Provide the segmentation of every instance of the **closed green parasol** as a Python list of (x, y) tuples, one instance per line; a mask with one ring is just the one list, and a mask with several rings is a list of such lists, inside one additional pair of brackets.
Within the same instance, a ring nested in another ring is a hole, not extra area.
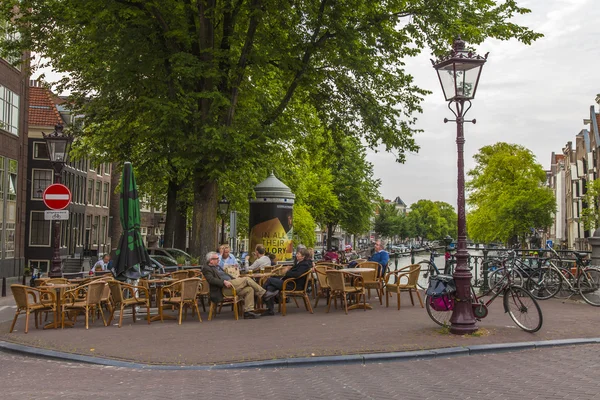
[(123, 170), (121, 184), (120, 207), (120, 220), (123, 230), (116, 253), (116, 258), (113, 273), (116, 278), (123, 281), (127, 279), (135, 280), (149, 275), (152, 270), (152, 264), (148, 253), (144, 245), (140, 232), (140, 227), (141, 221), (139, 199), (131, 162), (125, 162)]

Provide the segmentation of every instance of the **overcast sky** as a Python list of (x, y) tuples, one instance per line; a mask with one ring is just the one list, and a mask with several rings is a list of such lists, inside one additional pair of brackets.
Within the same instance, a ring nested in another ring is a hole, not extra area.
[[(596, 113), (600, 107), (595, 102), (596, 94), (600, 93), (600, 2), (596, 0), (520, 0), (518, 5), (532, 9), (532, 13), (514, 20), (546, 35), (529, 46), (515, 40), (506, 42), (489, 40), (477, 47), (479, 54), (490, 53), (482, 73), (473, 106), (465, 118), (477, 120), (477, 125), (465, 124), (465, 172), (474, 167), (473, 156), (481, 147), (503, 141), (522, 145), (531, 150), (545, 169), (549, 169), (551, 151), (559, 153), (568, 141), (575, 141), (575, 135), (586, 127), (582, 120), (589, 117), (590, 105), (596, 105)], [(426, 52), (408, 63), (407, 68), (414, 77), (417, 85), (433, 92), (423, 103), (424, 113), (418, 116), (418, 128), (425, 130), (415, 138), (421, 150), (416, 154), (408, 154), (406, 164), (396, 164), (394, 155), (381, 152), (369, 155), (369, 160), (374, 164), (375, 176), (383, 181), (379, 191), (387, 200), (400, 196), (408, 206), (420, 199), (439, 200), (457, 206), (456, 123), (443, 123), (444, 118), (454, 119), (447, 108), (435, 70), (431, 66), (430, 55)]]

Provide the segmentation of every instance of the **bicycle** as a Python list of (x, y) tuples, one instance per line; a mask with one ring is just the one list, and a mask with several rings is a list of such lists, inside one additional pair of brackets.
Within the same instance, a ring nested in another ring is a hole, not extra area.
[[(574, 274), (567, 268), (556, 266), (553, 257), (547, 260), (546, 264), (533, 279), (530, 290), (534, 291), (539, 290), (541, 285), (550, 286), (555, 285), (554, 292), (554, 296), (561, 298), (569, 298), (574, 295), (579, 294), (585, 302), (593, 306), (600, 306), (600, 268), (589, 266), (590, 260), (586, 259), (587, 253), (573, 251), (572, 253), (576, 258), (576, 269)], [(554, 249), (549, 247), (549, 248), (561, 264), (562, 259)]]
[[(430, 251), (430, 260), (422, 260), (417, 263), (421, 266), (421, 273), (419, 274), (419, 278), (417, 282), (417, 286), (422, 290), (426, 290), (429, 284), (430, 278), (434, 277), (440, 274), (439, 270), (435, 263), (435, 257), (438, 257), (440, 254), (435, 251), (435, 248), (427, 246), (424, 250)], [(451, 262), (447, 263), (444, 269), (444, 274), (449, 274)]]
[[(435, 302), (436, 298), (427, 293), (426, 299), (426, 310), (431, 319), (440, 326), (448, 326), (452, 312), (454, 302), (459, 301), (470, 301), (472, 305), (474, 316), (479, 321), (487, 316), (489, 307), (501, 293), (503, 296), (503, 303), (504, 309), (519, 328), (531, 333), (536, 332), (542, 327), (543, 321), (543, 317), (541, 309), (535, 298), (524, 288), (513, 283), (511, 271), (505, 267), (502, 279), (496, 281), (497, 289), (490, 299), (486, 302), (482, 300), (483, 295), (478, 298), (472, 285), (470, 298), (464, 299), (456, 299), (455, 294), (449, 294), (451, 306), (444, 310), (432, 308), (438, 306)], [(450, 277), (442, 276), (446, 279)]]

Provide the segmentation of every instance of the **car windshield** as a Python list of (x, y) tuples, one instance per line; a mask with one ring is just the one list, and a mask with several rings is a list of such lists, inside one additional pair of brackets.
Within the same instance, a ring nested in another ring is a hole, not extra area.
[(177, 266), (177, 262), (169, 257), (158, 255), (154, 255), (150, 257), (164, 266)]
[(191, 257), (190, 255), (183, 251), (179, 249), (173, 248), (165, 249), (165, 251), (166, 251), (174, 257), (172, 258), (176, 258), (181, 256), (187, 258), (185, 259), (190, 259)]

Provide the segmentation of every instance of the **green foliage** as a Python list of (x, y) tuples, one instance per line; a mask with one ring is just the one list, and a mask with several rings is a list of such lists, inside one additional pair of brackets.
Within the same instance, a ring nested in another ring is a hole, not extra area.
[(473, 240), (485, 242), (501, 241), (505, 243), (514, 238), (518, 238), (523, 242), (532, 229), (544, 229), (550, 227), (553, 221), (552, 216), (556, 209), (556, 203), (551, 189), (545, 186), (546, 174), (541, 165), (537, 163), (532, 152), (520, 145), (499, 142), (493, 145), (482, 147), (475, 156), (476, 167), (467, 174), (471, 178), (467, 186), (469, 191), (468, 204), (472, 208), (467, 219), (469, 235)]
[[(398, 162), (404, 161), (406, 151), (416, 151), (414, 114), (421, 112), (420, 103), (428, 92), (414, 85), (412, 76), (403, 69), (404, 60), (421, 52), (426, 46), (438, 55), (447, 51), (449, 42), (459, 34), (468, 42), (477, 44), (490, 37), (506, 40), (515, 38), (527, 44), (542, 36), (511, 21), (511, 17), (530, 12), (513, 1), (467, 0), (429, 2), (421, 0), (355, 0), (339, 1), (317, 0), (173, 0), (151, 1), (119, 0), (5, 0), (0, 3), (0, 20), (13, 21), (10, 29), (21, 34), (21, 41), (0, 39), (0, 49), (10, 51), (25, 49), (39, 53), (43, 60), (38, 66), (51, 65), (57, 72), (69, 75), (58, 83), (57, 93), (69, 92), (74, 113), (85, 116), (76, 146), (81, 155), (103, 156), (106, 161), (131, 161), (140, 171), (140, 183), (153, 178), (161, 182), (194, 183), (194, 235), (205, 241), (202, 250), (214, 248), (216, 199), (223, 193), (241, 200), (264, 173), (282, 160), (296, 164), (294, 146), (302, 146), (307, 133), (320, 132), (327, 140), (326, 147), (338, 142), (338, 149), (354, 149), (354, 155), (364, 152), (363, 145), (395, 152)], [(340, 224), (350, 232), (366, 231), (377, 184), (364, 160), (335, 151), (328, 166), (332, 180), (324, 173), (325, 188), (305, 203), (320, 223)], [(313, 189), (315, 180), (308, 176), (306, 189)], [(356, 177), (350, 175), (365, 167), (369, 171)], [(201, 251), (195, 237), (191, 246)], [(222, 193), (214, 194), (215, 181)], [(316, 200), (325, 198), (324, 207)]]
[(315, 235), (316, 223), (307, 208), (300, 204), (294, 204), (294, 235), (298, 237), (299, 242), (310, 248), (315, 246), (316, 239)]
[(411, 205), (411, 211), (407, 216), (408, 229), (412, 236), (430, 240), (438, 240), (443, 239), (447, 234), (455, 238), (457, 234), (457, 215), (453, 207), (449, 204), (444, 202), (427, 200), (422, 199)]
[(375, 218), (373, 230), (379, 235), (385, 237), (391, 237), (401, 235), (402, 227), (404, 221), (404, 217), (396, 207), (394, 203), (388, 203), (381, 201), (378, 205), (378, 213)]
[(600, 191), (600, 180), (597, 179), (587, 184), (587, 190), (583, 200), (583, 207), (581, 217), (583, 223), (586, 230), (592, 230), (600, 227), (600, 211), (599, 207)]

